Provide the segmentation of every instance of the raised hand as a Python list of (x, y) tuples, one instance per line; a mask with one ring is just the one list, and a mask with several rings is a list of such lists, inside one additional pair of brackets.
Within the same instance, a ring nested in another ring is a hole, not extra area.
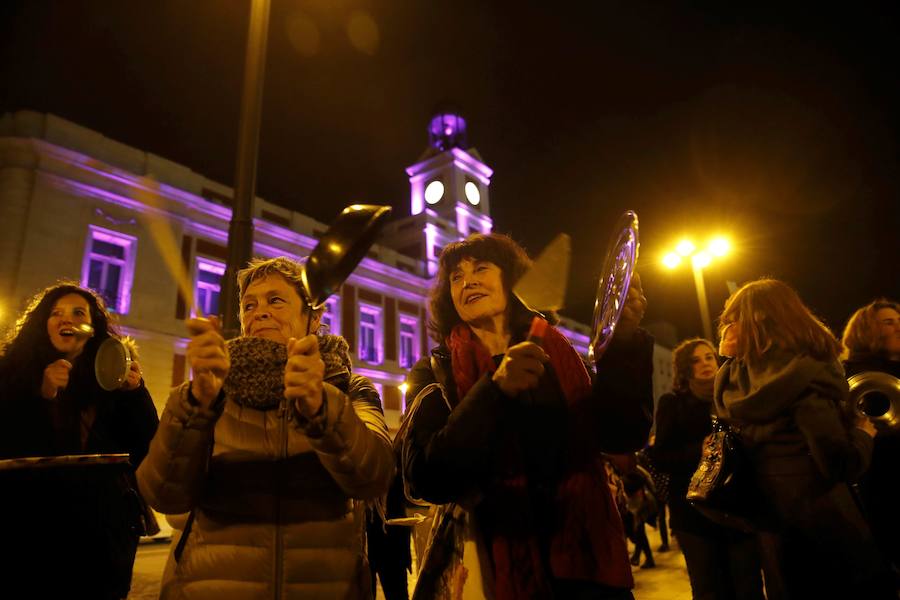
[(48, 365), (44, 370), (41, 391), (41, 397), (48, 400), (56, 398), (59, 390), (67, 387), (69, 380), (69, 375), (73, 366), (72, 363), (64, 359), (59, 359)]
[(139, 363), (133, 360), (130, 365), (129, 369), (123, 382), (120, 389), (128, 391), (137, 389), (140, 385), (142, 374)]
[(306, 417), (312, 417), (318, 412), (322, 404), (322, 398), (324, 371), (324, 363), (319, 352), (318, 338), (314, 335), (308, 335), (299, 339), (291, 337), (288, 341), (287, 348), (287, 361), (284, 378), (285, 396), (288, 400), (294, 401), (299, 412)]
[(647, 300), (643, 293), (641, 281), (639, 274), (635, 271), (632, 276), (628, 292), (619, 322), (616, 327), (614, 335), (625, 339), (630, 339), (636, 331), (644, 315), (647, 305)]
[(540, 378), (544, 371), (544, 365), (550, 358), (543, 349), (535, 343), (526, 341), (509, 347), (493, 377), (493, 381), (507, 397), (514, 397), (522, 392), (537, 386)]
[(207, 319), (203, 318), (189, 319), (186, 323), (191, 339), (187, 347), (187, 359), (193, 374), (190, 390), (192, 395), (203, 407), (210, 407), (220, 393), (225, 378), (230, 368), (230, 359), (224, 339), (221, 333), (221, 326), (218, 318), (213, 316)]

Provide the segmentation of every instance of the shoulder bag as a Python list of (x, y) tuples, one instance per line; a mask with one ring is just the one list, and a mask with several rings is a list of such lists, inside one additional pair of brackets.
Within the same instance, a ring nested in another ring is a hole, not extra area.
[(713, 430), (703, 441), (700, 462), (690, 481), (686, 497), (690, 504), (706, 517), (719, 524), (748, 532), (757, 530), (755, 517), (759, 514), (758, 490), (753, 481), (752, 467), (745, 452), (738, 431), (713, 416)]

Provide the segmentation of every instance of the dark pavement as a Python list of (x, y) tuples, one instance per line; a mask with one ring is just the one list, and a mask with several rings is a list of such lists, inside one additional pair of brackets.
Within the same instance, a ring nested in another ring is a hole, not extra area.
[[(691, 600), (691, 593), (684, 558), (678, 548), (676, 540), (672, 540), (671, 550), (663, 553), (653, 552), (657, 567), (650, 569), (634, 568), (635, 587), (634, 594), (636, 600)], [(163, 542), (141, 543), (135, 565), (132, 590), (128, 597), (129, 600), (156, 600), (159, 595), (159, 586), (170, 544)], [(660, 540), (656, 529), (648, 528), (648, 537), (654, 550), (660, 546)], [(379, 588), (377, 599), (384, 600)], [(410, 590), (415, 580), (410, 576)]]

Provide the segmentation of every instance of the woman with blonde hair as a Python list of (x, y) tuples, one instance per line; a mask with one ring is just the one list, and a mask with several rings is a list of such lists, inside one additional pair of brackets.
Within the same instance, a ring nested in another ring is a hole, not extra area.
[[(885, 430), (880, 432), (874, 441), (871, 465), (858, 486), (865, 512), (877, 544), (886, 558), (893, 566), (896, 587), (900, 588), (900, 548), (896, 542), (900, 537), (900, 521), (896, 516), (896, 510), (900, 503), (900, 482), (895, 474), (900, 463), (900, 433)], [(845, 349), (844, 366), (847, 377), (866, 372), (872, 371), (885, 373), (900, 378), (900, 304), (891, 300), (880, 298), (855, 311), (846, 324), (842, 338)]]
[(714, 413), (738, 432), (749, 459), (749, 468), (759, 491), (758, 533), (768, 599), (828, 597), (894, 598), (884, 566), (868, 528), (847, 487), (868, 468), (875, 431), (867, 419), (851, 421), (843, 407), (849, 390), (838, 357), (842, 346), (824, 324), (812, 314), (792, 288), (779, 280), (761, 279), (745, 285), (727, 300), (719, 323), (720, 354), (729, 358), (717, 373), (714, 392)]

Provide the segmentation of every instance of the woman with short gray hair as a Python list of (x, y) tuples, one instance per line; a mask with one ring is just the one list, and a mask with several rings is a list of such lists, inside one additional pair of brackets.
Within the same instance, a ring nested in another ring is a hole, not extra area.
[(181, 539), (174, 543), (161, 593), (163, 599), (192, 598), (223, 600), (233, 598), (372, 598), (365, 552), (365, 503), (385, 494), (394, 471), (394, 461), (378, 393), (368, 379), (351, 373), (349, 349), (343, 337), (306, 334), (317, 330), (320, 313), (308, 312), (301, 282), (302, 266), (284, 257), (254, 261), (238, 274), (242, 336), (225, 342), (215, 318), (188, 320), (191, 338), (186, 354), (194, 377), (172, 391), (147, 459), (137, 475), (150, 504), (163, 513), (192, 513)]

